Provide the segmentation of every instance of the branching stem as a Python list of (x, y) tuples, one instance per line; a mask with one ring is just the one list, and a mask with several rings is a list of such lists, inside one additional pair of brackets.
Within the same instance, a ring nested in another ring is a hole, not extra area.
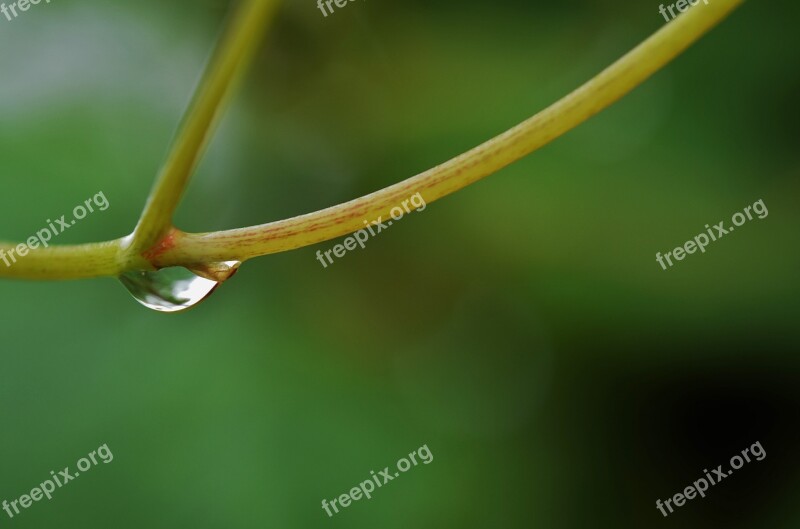
[(156, 181), (131, 240), (131, 252), (142, 253), (160, 240), (172, 227), (173, 216), (188, 183), (210, 138), (227, 100), (262, 38), (265, 27), (278, 2), (274, 0), (248, 0), (235, 14), (233, 19), (208, 67), (171, 148), (167, 159)]
[(341, 236), (362, 228), (364, 221), (387, 215), (391, 209), (418, 192), (430, 203), (498, 171), (552, 141), (617, 101), (681, 53), (741, 4), (744, 0), (717, 0), (708, 4), (700, 3), (672, 21), (592, 79), (554, 104), (504, 133), (449, 161), (411, 178), (355, 200), (302, 216), (252, 227), (202, 234), (187, 234), (172, 228), (171, 219), (234, 78), (254, 48), (262, 27), (272, 10), (273, 0), (252, 0), (245, 5), (233, 26), (241, 32), (228, 36), (212, 64), (179, 134), (170, 157), (155, 186), (139, 224), (132, 237), (104, 243), (36, 250), (10, 268), (0, 267), (0, 275), (34, 279), (66, 279), (119, 274), (123, 271), (181, 265), (188, 266), (218, 261), (239, 260), (298, 248)]

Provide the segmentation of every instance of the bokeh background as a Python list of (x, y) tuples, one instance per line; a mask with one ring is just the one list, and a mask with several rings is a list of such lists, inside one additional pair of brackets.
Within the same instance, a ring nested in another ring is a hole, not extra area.
[[(798, 88), (798, 3), (748, 2), (688, 52), (612, 108), (532, 156), (407, 218), (324, 270), (314, 256), (335, 242), (250, 261), (205, 303), (182, 315), (162, 315), (143, 308), (113, 279), (57, 283), (0, 281), (0, 500), (16, 498), (105, 442), (116, 456), (12, 520), (0, 511), (0, 527), (233, 528), (580, 527), (798, 527), (800, 380)], [(208, 231), (268, 222), (333, 205), (397, 182), (458, 154), (528, 117), (589, 78), (665, 23), (655, 2), (568, 1), (353, 2), (325, 19), (311, 0), (286, 2), (190, 187), (175, 223), (187, 231)], [(0, 19), (0, 239), (21, 240), (101, 190), (112, 204), (59, 237), (59, 244), (109, 239), (130, 233), (199, 75), (231, 6), (227, 1), (58, 1), (33, 7), (12, 23)], [(664, 520), (654, 506), (758, 440), (768, 453)], [(664, 272), (653, 259), (761, 198), (770, 212)], [(425, 443), (435, 458), (329, 519), (321, 506)]]

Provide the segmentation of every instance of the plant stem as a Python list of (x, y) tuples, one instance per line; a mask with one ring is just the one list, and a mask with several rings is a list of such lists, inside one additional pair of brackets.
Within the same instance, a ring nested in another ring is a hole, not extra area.
[(154, 185), (132, 239), (132, 251), (140, 253), (151, 247), (172, 228), (172, 220), (183, 193), (235, 85), (254, 53), (264, 34), (264, 29), (279, 2), (275, 0), (248, 0), (237, 10), (210, 63), (170, 150), (169, 155)]
[[(187, 234), (171, 228), (171, 219), (183, 189), (207, 138), (230, 83), (233, 64), (223, 60), (210, 70), (205, 93), (201, 91), (166, 166), (155, 187), (131, 244), (125, 239), (98, 244), (36, 250), (9, 269), (0, 265), (0, 276), (40, 279), (65, 279), (119, 274), (127, 270), (239, 260), (298, 248), (347, 234), (364, 227), (364, 221), (387, 216), (392, 207), (418, 192), (430, 203), (498, 171), (550, 142), (614, 103), (672, 60), (733, 11), (744, 0), (716, 0), (708, 5), (699, 4), (678, 17), (585, 84), (541, 112), (502, 134), (447, 162), (406, 180), (352, 201), (302, 216), (252, 227), (202, 234)], [(230, 39), (232, 49), (243, 52), (243, 47), (254, 46), (256, 36)], [(255, 0), (248, 7), (255, 12), (264, 8)], [(255, 31), (255, 26), (247, 25), (248, 31)], [(0, 243), (0, 249), (10, 248)]]
[(708, 5), (698, 5), (668, 24), (595, 77), (559, 101), (517, 126), (471, 150), (423, 173), (369, 195), (313, 213), (281, 221), (245, 228), (202, 234), (183, 234), (178, 244), (158, 257), (154, 264), (161, 266), (218, 260), (244, 260), (253, 257), (295, 249), (341, 236), (363, 228), (364, 222), (382, 217), (387, 218), (391, 209), (418, 192), (430, 203), (492, 174), (554, 140), (615, 102), (640, 84), (682, 52), (736, 8), (744, 0), (716, 0)]
[[(24, 257), (14, 254), (15, 263), (9, 254), (16, 246), (5, 243), (0, 244), (0, 254), (5, 256), (10, 266), (0, 260), (0, 277), (37, 280), (64, 280), (119, 275), (126, 267), (120, 259), (120, 250), (122, 239), (112, 241), (70, 246), (54, 246), (32, 250)], [(149, 263), (139, 263), (147, 267)], [(135, 263), (127, 263), (128, 267)]]

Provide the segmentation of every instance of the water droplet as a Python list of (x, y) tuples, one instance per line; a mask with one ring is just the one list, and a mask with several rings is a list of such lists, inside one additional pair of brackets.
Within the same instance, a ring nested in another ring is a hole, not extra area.
[(146, 307), (156, 311), (169, 313), (183, 311), (193, 307), (203, 301), (222, 283), (234, 275), (241, 263), (237, 261), (224, 262), (202, 265), (189, 269), (182, 267), (171, 267), (153, 271), (140, 271), (124, 273), (119, 279), (137, 301)]

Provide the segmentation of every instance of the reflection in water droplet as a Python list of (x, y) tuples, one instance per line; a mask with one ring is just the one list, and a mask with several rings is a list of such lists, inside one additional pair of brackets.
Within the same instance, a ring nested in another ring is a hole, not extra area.
[(179, 312), (193, 307), (208, 297), (220, 284), (234, 275), (241, 263), (237, 261), (228, 262), (199, 266), (191, 270), (181, 267), (170, 267), (155, 271), (141, 271), (124, 273), (119, 279), (137, 301), (146, 307), (159, 312)]

